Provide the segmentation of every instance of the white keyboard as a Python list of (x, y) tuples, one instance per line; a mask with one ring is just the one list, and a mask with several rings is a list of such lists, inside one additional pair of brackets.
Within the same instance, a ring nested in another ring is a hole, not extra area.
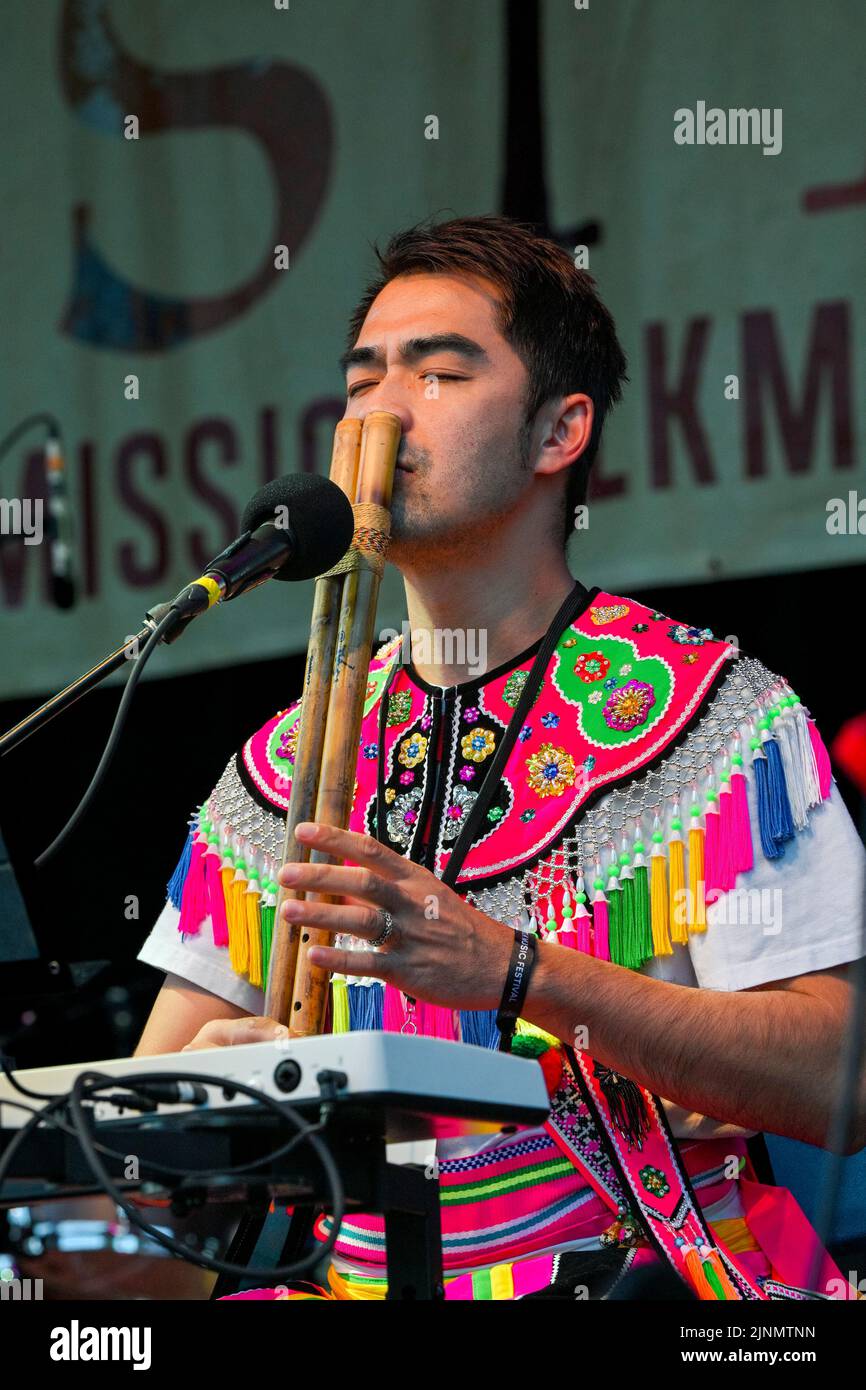
[[(116, 1077), (158, 1072), (168, 1080), (174, 1072), (217, 1075), (230, 1087), (235, 1079), (292, 1105), (308, 1107), (322, 1097), (317, 1075), (324, 1070), (345, 1073), (346, 1084), (338, 1094), (353, 1106), (374, 1106), (386, 1112), (386, 1138), (392, 1143), (492, 1132), (506, 1126), (538, 1126), (548, 1117), (549, 1101), (542, 1071), (536, 1061), (451, 1041), (371, 1030), (143, 1057), (90, 1062), (17, 1071), (15, 1077), (24, 1087), (53, 1096), (67, 1092), (82, 1071), (95, 1071)], [(157, 1111), (141, 1118), (250, 1106), (250, 1098), (209, 1087), (207, 1104), (160, 1104)], [(16, 1129), (28, 1121), (28, 1113), (3, 1102), (16, 1100), (38, 1109), (41, 1101), (19, 1095), (4, 1074), (0, 1073), (0, 1129)], [(140, 1114), (98, 1101), (93, 1106), (98, 1121), (129, 1121)]]

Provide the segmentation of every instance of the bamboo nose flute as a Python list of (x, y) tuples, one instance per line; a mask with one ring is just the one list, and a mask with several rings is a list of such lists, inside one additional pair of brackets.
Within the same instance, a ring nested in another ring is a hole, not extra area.
[[(351, 547), (333, 568), (317, 578), (282, 862), (336, 862), (327, 854), (297, 844), (294, 829), (303, 820), (316, 820), (347, 829), (354, 791), (357, 754), (374, 636), (378, 594), (390, 538), (390, 505), (402, 427), (398, 417), (386, 412), (371, 412), (364, 421), (343, 419), (336, 427), (330, 475), (354, 504), (355, 530)], [(279, 887), (265, 1003), (265, 1013), (288, 1026), (292, 1036), (312, 1036), (324, 1031), (330, 972), (310, 964), (307, 950), (315, 944), (331, 944), (329, 933), (282, 919), (281, 907), (288, 897), (338, 903), (338, 898)]]

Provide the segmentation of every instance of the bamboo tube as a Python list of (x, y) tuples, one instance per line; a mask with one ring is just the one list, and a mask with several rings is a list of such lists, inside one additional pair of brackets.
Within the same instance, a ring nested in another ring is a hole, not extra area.
[[(369, 515), (373, 533), (361, 547), (375, 550), (381, 557), (379, 565), (365, 563), (349, 570), (345, 578), (322, 757), (315, 820), (346, 829), (350, 819), (364, 702), (374, 639), (376, 609), (388, 532), (388, 518), (401, 433), (400, 418), (385, 412), (371, 412), (364, 421), (357, 498), (358, 508), (372, 505), (385, 511)], [(310, 965), (307, 956), (310, 946), (333, 944), (329, 933), (302, 925), (298, 949), (294, 991), (288, 1025), (292, 1036), (312, 1036), (323, 1031), (328, 997), (329, 971)], [(315, 849), (310, 856), (310, 863), (343, 862)], [(308, 900), (339, 903), (340, 897), (308, 893)]]
[[(320, 576), (315, 587), (301, 709), (283, 851), (282, 863), (308, 861), (310, 848), (298, 845), (293, 832), (299, 822), (314, 819), (333, 665), (345, 574)], [(304, 896), (281, 886), (278, 891), (264, 1013), (284, 1023), (288, 1023), (300, 934), (299, 924), (286, 922), (280, 911), (286, 899)], [(353, 503), (357, 489), (361, 441), (361, 420), (341, 420), (336, 427), (329, 476)]]

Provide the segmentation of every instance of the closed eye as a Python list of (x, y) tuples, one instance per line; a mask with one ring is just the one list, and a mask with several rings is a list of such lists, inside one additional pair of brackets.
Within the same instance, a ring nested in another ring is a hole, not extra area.
[[(425, 382), (434, 376), (437, 381), (444, 380), (468, 380), (469, 378), (460, 374), (427, 369), (419, 374), (421, 380)], [(347, 398), (351, 399), (362, 390), (377, 384), (377, 380), (371, 381), (362, 381), (354, 383), (347, 389)]]

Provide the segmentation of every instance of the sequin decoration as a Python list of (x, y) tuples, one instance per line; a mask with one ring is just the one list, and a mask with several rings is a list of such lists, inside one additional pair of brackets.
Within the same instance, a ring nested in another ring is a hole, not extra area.
[(610, 662), (599, 650), (588, 653), (583, 653), (577, 659), (573, 668), (575, 674), (584, 682), (589, 683), (603, 679), (608, 673), (610, 666)]
[(297, 750), (297, 743), (299, 731), (299, 724), (296, 724), (294, 728), (281, 736), (280, 744), (276, 751), (276, 756), (294, 762), (294, 758)]
[(603, 716), (609, 727), (618, 731), (628, 731), (645, 722), (656, 700), (655, 691), (651, 685), (635, 680), (630, 680), (623, 687), (613, 693), (603, 708)]
[(678, 644), (696, 646), (701, 646), (708, 640), (713, 640), (713, 634), (709, 628), (701, 629), (683, 624), (672, 624), (669, 628), (667, 634), (670, 639)]
[(421, 789), (416, 787), (396, 798), (387, 816), (386, 826), (388, 835), (391, 841), (405, 847), (409, 844), (418, 818), (418, 808), (422, 799)]
[(512, 673), (506, 681), (501, 697), (504, 703), (512, 708), (516, 707), (529, 675), (528, 671), (521, 670)]
[(593, 606), (589, 609), (590, 620), (597, 626), (602, 626), (626, 616), (630, 610), (629, 606), (624, 604)]
[(541, 797), (559, 796), (575, 782), (576, 770), (573, 758), (564, 748), (545, 743), (525, 761), (528, 785)]
[(396, 789), (391, 787), (390, 787), (385, 790), (385, 799), (387, 805), (393, 803), (396, 797)]
[(670, 1186), (662, 1169), (648, 1165), (640, 1170), (639, 1175), (644, 1188), (658, 1198), (666, 1196), (670, 1190)]
[(398, 760), (404, 767), (413, 768), (419, 764), (425, 757), (428, 745), (428, 739), (423, 734), (413, 734), (403, 740), (400, 745), (398, 756)]
[(451, 802), (445, 812), (442, 834), (443, 841), (448, 842), (453, 841), (457, 836), (478, 794), (462, 786), (454, 786)]
[(495, 738), (492, 732), (476, 726), (468, 734), (461, 738), (461, 748), (463, 757), (469, 761), (479, 763), (485, 760), (495, 749)]
[(411, 712), (412, 695), (411, 691), (400, 691), (389, 695), (386, 722), (389, 727), (407, 721)]

